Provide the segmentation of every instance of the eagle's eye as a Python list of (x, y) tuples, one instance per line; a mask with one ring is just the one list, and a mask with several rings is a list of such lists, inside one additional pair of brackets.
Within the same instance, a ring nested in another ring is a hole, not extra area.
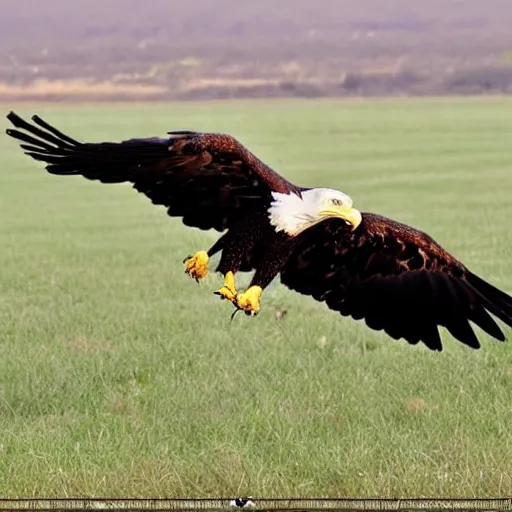
[(336, 198), (334, 198), (330, 200), (332, 205), (339, 206), (343, 206), (344, 204), (343, 200)]

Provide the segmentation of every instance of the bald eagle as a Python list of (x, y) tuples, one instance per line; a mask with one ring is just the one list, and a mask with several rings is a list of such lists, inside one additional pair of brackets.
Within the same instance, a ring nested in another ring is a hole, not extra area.
[[(6, 133), (22, 142), (21, 147), (32, 158), (45, 162), (48, 173), (59, 175), (78, 175), (105, 183), (131, 182), (137, 191), (146, 195), (154, 204), (166, 206), (169, 216), (181, 217), (185, 225), (205, 230), (213, 229), (223, 233), (213, 246), (184, 259), (185, 272), (198, 281), (207, 275), (209, 258), (221, 251), (220, 262), (217, 269), (224, 277), (224, 284), (216, 293), (250, 316), (259, 313), (261, 293), (279, 274), (282, 283), (296, 292), (311, 296), (342, 315), (364, 320), (371, 329), (382, 330), (393, 339), (404, 339), (412, 345), (422, 341), (429, 349), (441, 351), (442, 345), (438, 327), (443, 325), (457, 340), (470, 347), (479, 348), (480, 344), (470, 321), (498, 340), (505, 341), (504, 333), (490, 314), (512, 327), (512, 297), (477, 276), (425, 233), (373, 213), (362, 213), (353, 207), (352, 199), (342, 192), (326, 188), (305, 188), (294, 185), (275, 172), (230, 135), (189, 131), (173, 131), (163, 138), (139, 138), (118, 142), (84, 143), (69, 137), (36, 115), (32, 117), (33, 125), (12, 112), (6, 116), (14, 127)], [(235, 273), (255, 270), (249, 288), (239, 294), (235, 281)]]

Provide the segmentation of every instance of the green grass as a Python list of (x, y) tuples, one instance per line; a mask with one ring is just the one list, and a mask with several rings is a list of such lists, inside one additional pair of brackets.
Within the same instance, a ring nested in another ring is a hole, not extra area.
[[(126, 186), (106, 186), (81, 179), (49, 176), (39, 164), (24, 156), (11, 138), (0, 136), (0, 494), (4, 496), (188, 496), (251, 494), (257, 496), (500, 496), (512, 494), (512, 337), (503, 345), (478, 332), (484, 345), (479, 352), (460, 346), (444, 333), (445, 351), (440, 354), (392, 340), (274, 283), (264, 294), (261, 315), (254, 319), (239, 315), (230, 323), (231, 307), (212, 294), (222, 281), (212, 272), (199, 287), (183, 273), (182, 258), (211, 244), (216, 234), (190, 230)], [(381, 213), (426, 230), (475, 271), (507, 291), (512, 291), (512, 120), (510, 99), (445, 99), (413, 101), (214, 103), (178, 105), (21, 106), (16, 110), (26, 115), (36, 111), (73, 136), (93, 140), (116, 140), (133, 136), (158, 135), (177, 127), (231, 132), (277, 170), (299, 184), (336, 187), (350, 194), (360, 209)], [(274, 314), (279, 307), (289, 307), (288, 315), (278, 322)]]

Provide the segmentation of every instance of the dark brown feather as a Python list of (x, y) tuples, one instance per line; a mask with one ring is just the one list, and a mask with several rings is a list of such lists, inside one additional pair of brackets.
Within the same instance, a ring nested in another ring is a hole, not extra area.
[(478, 348), (480, 344), (469, 322), (476, 324), (491, 336), (501, 341), (505, 339), (503, 332), (489, 313), (494, 315), (512, 328), (512, 298), (474, 274), (425, 233), (377, 215), (365, 213), (361, 225), (353, 232), (341, 221), (333, 219), (322, 222), (301, 234), (295, 249), (281, 273), (281, 280), (288, 287), (300, 293), (313, 296), (316, 300), (325, 301), (328, 307), (354, 319), (365, 319), (366, 325), (375, 330), (382, 330), (395, 339), (403, 338), (413, 344), (423, 341), (431, 350), (442, 350), (438, 326), (444, 326), (454, 337), (470, 347)]
[(7, 134), (23, 143), (22, 147), (28, 155), (35, 159), (46, 163), (48, 172), (59, 175), (81, 175), (88, 179), (109, 183), (132, 182), (135, 189), (149, 197), (154, 204), (167, 206), (168, 215), (182, 217), (186, 225), (206, 229), (214, 228), (219, 231), (227, 229), (239, 218), (259, 204), (266, 207), (271, 199), (271, 191), (300, 193), (299, 189), (290, 183), (257, 158), (235, 139), (229, 135), (202, 133), (187, 131), (169, 132), (170, 138), (133, 139), (120, 142), (81, 143), (64, 134), (37, 116), (32, 117), (35, 124), (30, 124), (12, 112), (7, 117), (16, 129), (7, 129)]

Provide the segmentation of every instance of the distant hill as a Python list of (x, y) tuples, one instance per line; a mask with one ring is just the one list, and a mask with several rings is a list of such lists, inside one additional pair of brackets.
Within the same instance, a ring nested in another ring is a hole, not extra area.
[(256, 95), (297, 95), (301, 96), (398, 93), (512, 92), (512, 0), (284, 0), (179, 0), (89, 0), (81, 2), (70, 0), (2, 0), (0, 23), (0, 97), (55, 97), (82, 95), (141, 97), (222, 97)]

